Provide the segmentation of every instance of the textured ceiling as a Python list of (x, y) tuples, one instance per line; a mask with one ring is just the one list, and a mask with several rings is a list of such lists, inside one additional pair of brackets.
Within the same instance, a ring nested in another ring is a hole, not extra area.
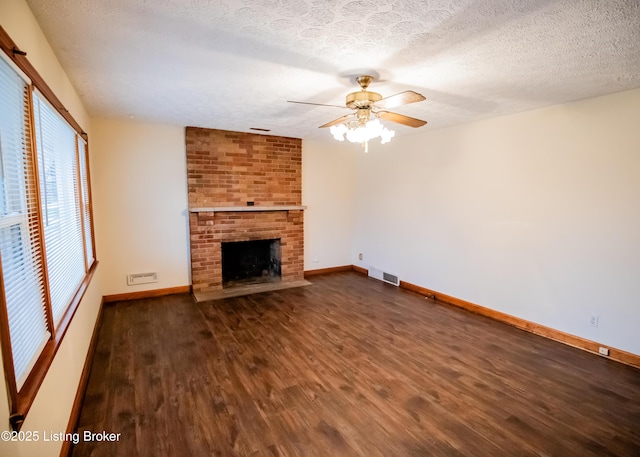
[[(244, 131), (252, 127), (272, 129), (272, 134), (306, 138), (330, 135), (317, 127), (346, 113), (340, 109), (289, 104), (287, 99), (341, 105), (346, 94), (356, 89), (354, 79), (357, 74), (373, 74), (378, 80), (369, 88), (386, 96), (411, 88), (427, 97), (427, 101), (393, 109), (397, 112), (430, 121), (420, 131), (640, 87), (640, 0), (503, 0), (109, 0), (27, 0), (92, 117), (133, 117), (139, 120)], [(415, 130), (400, 126), (397, 134), (411, 133)]]

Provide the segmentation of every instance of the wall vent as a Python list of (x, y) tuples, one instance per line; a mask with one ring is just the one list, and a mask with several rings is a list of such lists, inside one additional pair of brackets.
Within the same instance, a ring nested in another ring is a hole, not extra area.
[(383, 272), (383, 279), (384, 281), (392, 284), (398, 286), (399, 284), (399, 278), (395, 275), (390, 274), (385, 272)]
[(144, 284), (149, 283), (153, 283), (158, 281), (157, 274), (156, 272), (149, 272), (151, 273), (128, 274), (127, 277), (127, 285), (131, 286), (132, 285)]
[(385, 282), (399, 287), (399, 280), (398, 276), (381, 270), (377, 268), (373, 267), (369, 267), (368, 272), (369, 276), (371, 277)]

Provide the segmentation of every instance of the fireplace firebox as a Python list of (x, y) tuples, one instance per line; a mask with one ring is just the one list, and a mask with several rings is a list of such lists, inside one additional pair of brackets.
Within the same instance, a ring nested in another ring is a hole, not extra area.
[(266, 240), (259, 240), (228, 242), (221, 242), (222, 266), (222, 287), (229, 287), (246, 284), (281, 281), (281, 252), (280, 239), (268, 239)]

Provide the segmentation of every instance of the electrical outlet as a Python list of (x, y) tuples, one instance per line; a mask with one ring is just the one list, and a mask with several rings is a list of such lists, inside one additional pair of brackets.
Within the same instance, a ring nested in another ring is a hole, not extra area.
[(597, 315), (591, 315), (589, 321), (589, 325), (594, 327), (598, 327), (599, 321), (599, 316)]
[(363, 260), (363, 254), (361, 253), (359, 253), (358, 258), (359, 260)]
[(313, 257), (312, 261), (313, 263), (317, 263), (319, 262), (319, 258), (320, 257), (317, 256)]
[(598, 349), (599, 354), (606, 356), (609, 356), (609, 349), (605, 347), (599, 347), (599, 351)]

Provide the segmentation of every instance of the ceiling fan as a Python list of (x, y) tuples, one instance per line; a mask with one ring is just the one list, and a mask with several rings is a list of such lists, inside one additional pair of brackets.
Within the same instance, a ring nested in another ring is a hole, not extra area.
[[(353, 92), (347, 95), (345, 106), (295, 101), (287, 101), (291, 103), (336, 107), (354, 110), (354, 112), (340, 117), (319, 127), (322, 128), (332, 127), (332, 134), (340, 141), (344, 140), (345, 135), (351, 142), (361, 142), (366, 150), (369, 139), (380, 136), (383, 143), (388, 141), (394, 132), (386, 129), (379, 123), (369, 125), (370, 121), (376, 122), (377, 118), (386, 120), (415, 128), (425, 125), (428, 122), (386, 110), (387, 109), (416, 102), (425, 101), (425, 96), (410, 90), (393, 95), (384, 98), (378, 93), (367, 90), (374, 78), (367, 75), (357, 76), (356, 81), (361, 87), (360, 91)], [(345, 126), (337, 129), (333, 126)], [(389, 132), (384, 135), (383, 131)]]

